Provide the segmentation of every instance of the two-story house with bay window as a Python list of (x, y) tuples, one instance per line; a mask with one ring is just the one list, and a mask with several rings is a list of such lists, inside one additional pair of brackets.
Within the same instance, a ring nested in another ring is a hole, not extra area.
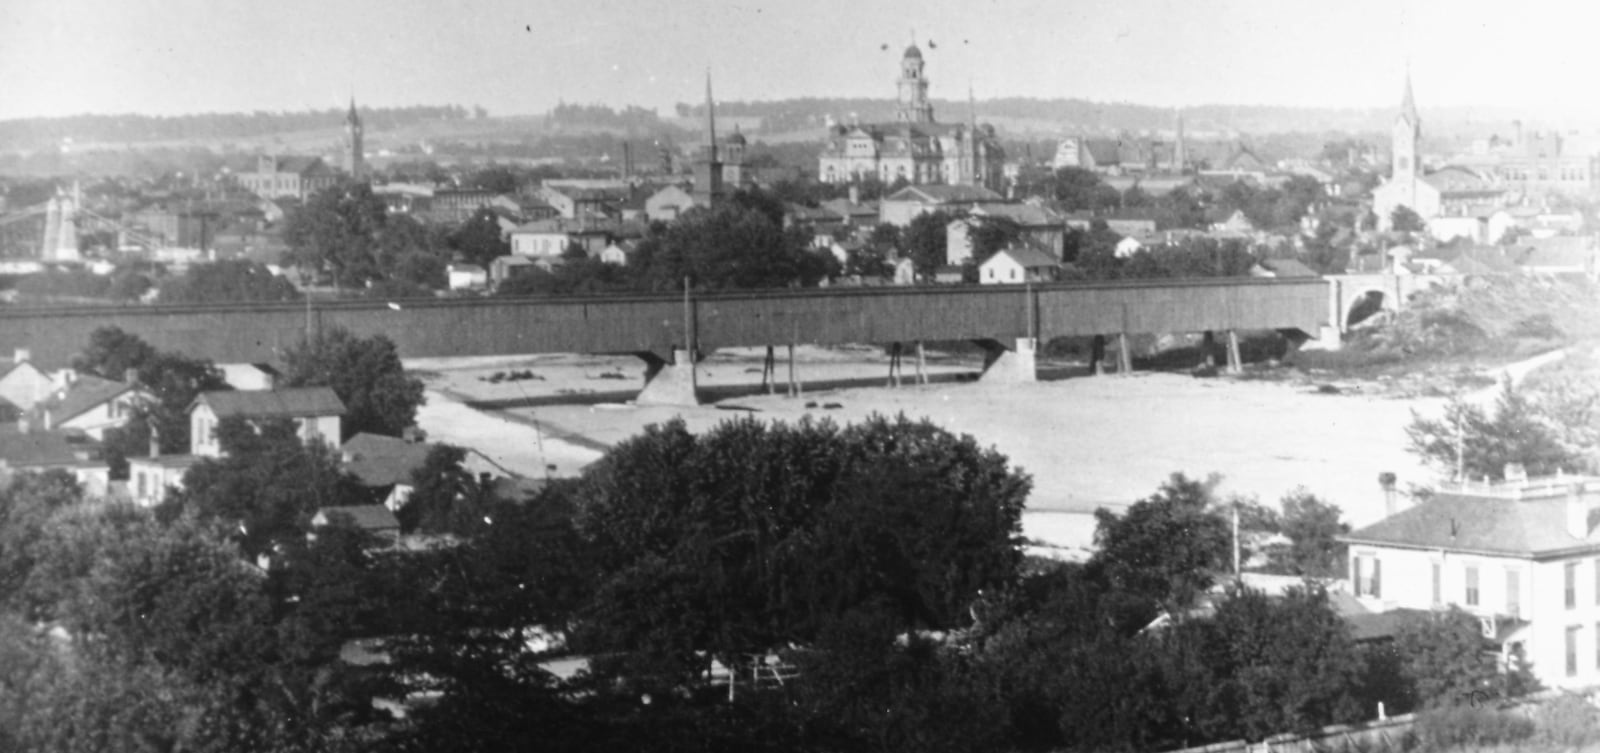
[(1600, 502), (1600, 477), (1558, 476), (1446, 487), (1427, 501), (1339, 538), (1348, 545), (1352, 593), (1372, 610), (1460, 608), (1481, 618), (1485, 636), (1499, 645), (1503, 658), (1527, 661), (1540, 681), (1550, 687), (1575, 688), (1600, 685)]

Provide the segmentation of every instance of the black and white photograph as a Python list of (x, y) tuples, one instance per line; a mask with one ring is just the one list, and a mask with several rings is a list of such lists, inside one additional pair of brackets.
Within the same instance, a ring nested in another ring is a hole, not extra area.
[(0, 753), (1600, 753), (1600, 126), (1598, 10), (1564, 0), (1056, 0), (578, 0), (7, 0), (0, 4)]

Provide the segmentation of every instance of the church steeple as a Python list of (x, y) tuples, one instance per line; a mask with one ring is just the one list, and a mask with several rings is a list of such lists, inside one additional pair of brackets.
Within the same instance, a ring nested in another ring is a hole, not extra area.
[(1400, 117), (1408, 122), (1416, 133), (1417, 137), (1420, 138), (1420, 132), (1421, 120), (1416, 107), (1410, 73), (1408, 65), (1405, 80), (1403, 98), (1401, 106)]
[(712, 95), (711, 76), (708, 68), (706, 75), (706, 133), (694, 170), (693, 196), (697, 205), (710, 206), (718, 202), (723, 194), (723, 168), (719, 159), (715, 131), (714, 101)]
[(711, 159), (716, 160), (716, 142), (714, 104), (712, 90), (711, 76), (708, 68), (706, 75), (706, 131), (703, 146), (709, 153)]
[(344, 167), (351, 177), (358, 180), (362, 178), (365, 170), (364, 159), (364, 129), (352, 94), (350, 98), (350, 102), (345, 124), (346, 136), (346, 152), (343, 156)]
[(1178, 173), (1182, 173), (1186, 170), (1187, 159), (1184, 118), (1181, 108), (1176, 110), (1176, 132), (1173, 162), (1173, 170)]
[(1413, 208), (1417, 206), (1417, 185), (1421, 167), (1419, 163), (1420, 119), (1417, 113), (1408, 66), (1400, 111), (1394, 123), (1391, 133), (1391, 182), (1397, 203)]

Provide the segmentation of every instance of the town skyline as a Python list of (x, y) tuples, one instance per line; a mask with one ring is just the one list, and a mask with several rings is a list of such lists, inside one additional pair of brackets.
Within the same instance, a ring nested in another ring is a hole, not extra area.
[(1025, 97), (1135, 103), (1163, 108), (1211, 105), (1372, 108), (1395, 106), (1408, 70), (1423, 108), (1472, 106), (1522, 108), (1534, 117), (1600, 117), (1600, 106), (1572, 99), (1560, 73), (1600, 63), (1581, 35), (1584, 25), (1553, 22), (1583, 14), (1549, 1), (1521, 5), (1514, 19), (1499, 4), (1411, 2), (1397, 8), (1365, 0), (1328, 7), (1297, 3), (1230, 2), (1199, 8), (1146, 0), (1124, 3), (1096, 0), (1060, 6), (1037, 3), (888, 3), (863, 8), (832, 0), (797, 7), (790, 4), (697, 2), (645, 9), (607, 0), (573, 8), (488, 0), (457, 7), (355, 0), (328, 9), (294, 0), (270, 8), (192, 3), (164, 4), (159, 10), (89, 1), (57, 3), (23, 0), (0, 10), (0, 69), (10, 80), (0, 119), (122, 113), (157, 115), (319, 109), (344, 105), (353, 95), (363, 106), (386, 107), (431, 103), (482, 105), (495, 115), (538, 114), (560, 102), (635, 105), (668, 113), (676, 102), (697, 102), (709, 68), (719, 101), (766, 101), (805, 97), (888, 98), (899, 55), (913, 41), (925, 52), (934, 99)]

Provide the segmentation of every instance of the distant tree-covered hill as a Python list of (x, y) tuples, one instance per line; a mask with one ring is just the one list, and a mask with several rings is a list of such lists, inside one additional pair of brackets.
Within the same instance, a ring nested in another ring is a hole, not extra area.
[[(342, 127), (347, 113), (345, 107), (295, 112), (208, 113), (171, 116), (155, 116), (134, 114), (80, 115), (63, 117), (0, 120), (0, 151), (24, 151), (55, 147), (69, 139), (75, 143), (131, 143), (161, 141), (190, 141), (212, 139), (239, 139), (289, 132)], [(385, 130), (427, 121), (445, 121), (487, 116), (487, 111), (480, 107), (467, 108), (459, 105), (419, 106), (386, 108), (357, 108), (367, 130)]]
[[(1098, 102), (1081, 99), (1008, 97), (977, 100), (976, 109), (980, 121), (1012, 122), (1027, 130), (1064, 132), (1171, 131), (1176, 126), (1176, 109), (1124, 102)], [(1348, 108), (1253, 105), (1201, 105), (1182, 108), (1186, 129), (1192, 132), (1258, 134), (1292, 132), (1338, 132), (1357, 133), (1386, 131), (1398, 111), (1396, 107)], [(867, 98), (798, 98), (768, 101), (720, 101), (716, 104), (718, 116), (761, 119), (760, 133), (781, 133), (824, 126), (829, 117), (838, 123), (893, 121), (896, 107), (894, 100)], [(1436, 136), (1463, 132), (1479, 136), (1528, 116), (1503, 107), (1451, 107), (1423, 110), (1422, 116)], [(969, 117), (969, 102), (935, 99), (935, 113), (940, 122), (963, 122)], [(679, 118), (703, 118), (704, 104), (679, 103), (674, 107)]]

